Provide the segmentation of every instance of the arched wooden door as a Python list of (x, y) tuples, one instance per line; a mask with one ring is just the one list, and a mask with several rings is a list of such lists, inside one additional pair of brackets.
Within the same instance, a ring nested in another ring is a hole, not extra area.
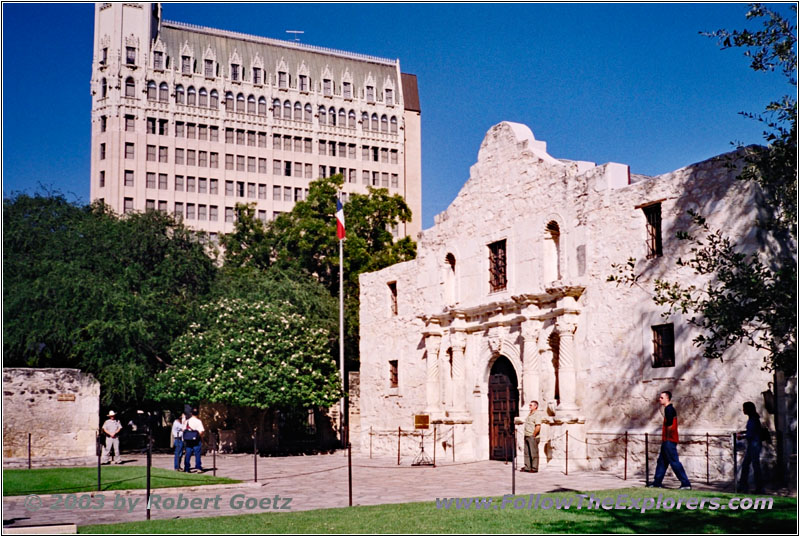
[(489, 380), (489, 418), (490, 460), (510, 460), (514, 450), (514, 441), (512, 437), (513, 421), (518, 415), (518, 403), (519, 397), (517, 377), (513, 367), (508, 359), (502, 356), (496, 360), (491, 369)]

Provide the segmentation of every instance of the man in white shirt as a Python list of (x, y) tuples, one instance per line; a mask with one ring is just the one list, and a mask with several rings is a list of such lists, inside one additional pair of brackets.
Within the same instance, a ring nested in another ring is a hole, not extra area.
[(103, 449), (102, 462), (105, 464), (109, 462), (109, 453), (113, 447), (114, 454), (111, 460), (116, 464), (121, 463), (121, 458), (119, 450), (119, 434), (122, 430), (122, 426), (116, 418), (116, 414), (112, 409), (108, 414), (108, 418), (103, 424), (102, 429), (106, 436), (105, 448)]
[(181, 414), (173, 421), (172, 431), (172, 435), (174, 443), (174, 470), (180, 471), (180, 465), (183, 454), (184, 447), (183, 436), (183, 431), (185, 426), (186, 420), (183, 414)]
[(186, 452), (185, 457), (184, 471), (189, 473), (190, 469), (191, 454), (194, 453), (195, 459), (195, 470), (199, 472), (204, 471), (201, 462), (201, 453), (202, 449), (201, 444), (202, 436), (204, 429), (202, 422), (197, 416), (198, 410), (193, 408), (190, 416), (186, 421), (183, 431), (183, 441)]

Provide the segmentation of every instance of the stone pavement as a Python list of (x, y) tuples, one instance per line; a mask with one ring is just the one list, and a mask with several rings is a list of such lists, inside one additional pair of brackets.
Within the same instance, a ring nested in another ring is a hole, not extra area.
[[(258, 458), (258, 482), (254, 482), (254, 459), (252, 455), (218, 455), (216, 461), (217, 475), (242, 480), (242, 484), (157, 489), (152, 492), (163, 502), (169, 498), (177, 502), (182, 497), (206, 503), (181, 509), (151, 509), (151, 519), (160, 519), (288, 511), (274, 508), (286, 507), (292, 511), (348, 506), (348, 476), (346, 451), (328, 455)], [(495, 461), (463, 462), (437, 461), (437, 467), (412, 467), (408, 457), (398, 467), (396, 458), (374, 458), (353, 454), (353, 505), (372, 505), (434, 500), (445, 497), (501, 496), (512, 492), (511, 464)], [(77, 493), (78, 499), (87, 494), (95, 509), (52, 510), (55, 499), (52, 495), (41, 495), (42, 507), (34, 511), (25, 507), (26, 496), (3, 497), (3, 526), (27, 526), (44, 524), (73, 523), (80, 525), (145, 520), (145, 490)], [(628, 481), (614, 473), (571, 471), (565, 476), (563, 466), (552, 465), (536, 474), (516, 472), (516, 494), (627, 488), (644, 485), (642, 476), (634, 477), (629, 472)], [(254, 498), (251, 502), (269, 498), (269, 507), (236, 508), (236, 501)], [(153, 455), (153, 466), (172, 469), (172, 455)], [(125, 465), (145, 465), (145, 457), (125, 455), (123, 459)], [(700, 490), (724, 490), (728, 483), (712, 483), (711, 488), (697, 482), (694, 487)], [(127, 502), (125, 509), (114, 509), (114, 501)], [(204, 456), (204, 467), (211, 469), (212, 457)], [(679, 484), (675, 482), (665, 481), (666, 486), (676, 489)], [(104, 505), (99, 508), (99, 497), (101, 493)]]

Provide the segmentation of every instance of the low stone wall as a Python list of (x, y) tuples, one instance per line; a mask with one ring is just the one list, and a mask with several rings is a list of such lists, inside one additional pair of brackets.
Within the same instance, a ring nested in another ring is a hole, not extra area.
[(29, 435), (32, 462), (35, 466), (82, 464), (96, 457), (96, 437), (99, 426), (99, 407), (100, 383), (91, 376), (76, 369), (46, 368), (3, 368), (3, 448), (4, 466), (16, 466), (23, 461), (27, 462)]

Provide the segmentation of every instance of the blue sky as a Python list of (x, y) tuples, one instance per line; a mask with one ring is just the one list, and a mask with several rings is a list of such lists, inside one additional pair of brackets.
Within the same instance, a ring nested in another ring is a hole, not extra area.
[[(753, 73), (739, 50), (720, 51), (715, 41), (698, 32), (746, 27), (747, 4), (286, 4), (164, 4), (164, 18), (280, 39), (290, 38), (285, 30), (304, 30), (303, 43), (399, 59), (403, 70), (418, 76), (422, 112), (423, 228), (431, 227), (434, 215), (447, 208), (466, 180), (486, 130), (504, 120), (525, 123), (555, 158), (628, 163), (634, 173), (657, 175), (730, 150), (732, 141), (760, 143), (761, 125), (738, 115), (740, 111), (760, 112), (770, 100), (794, 91), (778, 73)], [(3, 197), (17, 191), (57, 190), (78, 201), (89, 202), (90, 94), (94, 4), (4, 4), (3, 14)], [(789, 15), (788, 4), (777, 8)]]

